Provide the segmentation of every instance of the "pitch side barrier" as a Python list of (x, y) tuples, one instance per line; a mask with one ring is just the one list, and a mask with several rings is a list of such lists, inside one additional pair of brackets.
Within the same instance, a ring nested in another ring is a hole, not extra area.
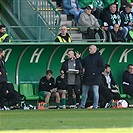
[(25, 42), (13, 42), (11, 43), (6, 43), (0, 44), (0, 48), (3, 48), (5, 51), (5, 56), (6, 66), (8, 74), (8, 81), (19, 85), (21, 83), (38, 83), (41, 77), (44, 76), (47, 69), (51, 69), (53, 72), (53, 77), (55, 78), (60, 74), (60, 70), (62, 62), (66, 59), (67, 59), (67, 52), (70, 50), (78, 51), (82, 54), (82, 58), (83, 58), (88, 55), (89, 51), (88, 52), (88, 47), (93, 44), (97, 46), (100, 52), (104, 59), (105, 63), (107, 63), (111, 65), (111, 69), (115, 79), (120, 87), (121, 85), (122, 79), (122, 75), (124, 71), (129, 63), (133, 63), (133, 44), (131, 43), (114, 43), (110, 42), (110, 43), (103, 42), (103, 43), (99, 42), (95, 43), (87, 42), (80, 42), (66, 43), (36, 42), (27, 43)]

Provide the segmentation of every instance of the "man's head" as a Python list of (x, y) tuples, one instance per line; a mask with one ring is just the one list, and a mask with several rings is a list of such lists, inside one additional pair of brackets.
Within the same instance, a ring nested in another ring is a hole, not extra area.
[(47, 80), (51, 80), (50, 79), (52, 76), (53, 72), (51, 70), (47, 70), (46, 72), (46, 76)]
[(108, 31), (108, 23), (107, 22), (103, 22), (102, 27), (103, 30)]
[(129, 64), (127, 67), (127, 69), (129, 72), (129, 73), (133, 74), (133, 64)]
[(129, 3), (127, 3), (125, 9), (126, 13), (130, 13), (132, 8), (132, 5)]
[(109, 64), (105, 64), (105, 68), (104, 73), (105, 71), (108, 75), (110, 73), (111, 69)]
[(68, 59), (73, 60), (74, 58), (74, 51), (69, 51), (67, 55), (68, 55)]
[(6, 34), (6, 26), (4, 25), (0, 25), (0, 32), (4, 34), (5, 32)]
[(86, 6), (85, 9), (86, 14), (90, 15), (91, 14), (91, 10), (92, 10), (90, 6)]
[(111, 5), (110, 3), (109, 9), (111, 13), (115, 13), (117, 11), (117, 7), (116, 3), (112, 3)]
[(67, 30), (67, 26), (63, 25), (62, 25), (60, 29), (61, 30), (61, 34), (62, 36), (66, 36)]
[(91, 55), (92, 54), (96, 53), (97, 49), (98, 48), (94, 45), (92, 45), (89, 47), (89, 51)]
[(113, 28), (115, 32), (118, 32), (119, 28), (119, 24), (114, 24)]
[(5, 52), (1, 47), (0, 49), (0, 58), (3, 58), (5, 56)]

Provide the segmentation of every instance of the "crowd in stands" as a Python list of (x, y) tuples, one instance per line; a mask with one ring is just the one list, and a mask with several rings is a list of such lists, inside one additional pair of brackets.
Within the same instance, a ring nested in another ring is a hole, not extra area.
[[(124, 1), (118, 0), (119, 1), (113, 0), (69, 0), (62, 0), (62, 2), (63, 12), (66, 14), (73, 14), (74, 16), (74, 20), (76, 24), (73, 26), (77, 25), (80, 27), (81, 34), (82, 33), (86, 32), (88, 35), (88, 39), (94, 39), (95, 37), (94, 35), (98, 32), (100, 39), (102, 39), (103, 38), (107, 41), (109, 41), (111, 40), (103, 37), (105, 37), (104, 33), (105, 34), (108, 33), (102, 29), (102, 25), (103, 27), (104, 23), (107, 23), (109, 33), (111, 31), (111, 38), (115, 34), (119, 34), (122, 38), (123, 39), (112, 39), (113, 42), (132, 42), (133, 34), (132, 36), (133, 18), (133, 1), (129, 0), (128, 1)], [(118, 31), (114, 31), (113, 35), (111, 30), (112, 30), (115, 24), (118, 24), (119, 28)], [(83, 28), (83, 26), (85, 27), (87, 28)], [(91, 32), (92, 34), (89, 33)]]

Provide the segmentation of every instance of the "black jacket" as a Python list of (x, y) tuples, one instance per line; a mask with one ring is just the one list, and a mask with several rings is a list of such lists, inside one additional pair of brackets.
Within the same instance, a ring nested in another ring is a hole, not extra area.
[(133, 89), (133, 74), (132, 74), (127, 70), (125, 70), (122, 77), (123, 89), (124, 93), (128, 92), (127, 91), (127, 89)]
[(85, 68), (85, 71), (83, 79), (83, 84), (88, 85), (100, 85), (100, 82), (101, 74), (104, 70), (104, 62), (102, 57), (98, 51), (97, 52), (93, 54), (89, 54), (88, 56), (84, 58), (82, 62), (83, 68)]
[[(104, 87), (108, 88), (108, 84), (107, 84), (105, 76), (102, 74), (101, 75), (101, 84), (100, 85), (102, 90), (102, 87)], [(117, 85), (113, 77), (112, 73), (109, 74), (109, 75), (111, 79), (111, 85), (110, 83), (111, 89), (115, 89), (113, 86)]]
[[(80, 87), (81, 83), (81, 77), (83, 70), (82, 71), (82, 66), (80, 62), (80, 60), (75, 59), (76, 66), (75, 67), (76, 70), (79, 70), (79, 74), (76, 74), (75, 82), (77, 87)], [(63, 70), (65, 74), (65, 80), (64, 80), (67, 85), (67, 79), (68, 75), (67, 70), (68, 72), (68, 60), (69, 59), (65, 60), (62, 64), (61, 70)]]
[(59, 76), (56, 78), (56, 82), (55, 87), (57, 87), (58, 90), (66, 90), (66, 88), (67, 84), (65, 83), (64, 79), (61, 78), (61, 76)]
[(51, 79), (49, 81), (45, 78), (47, 77), (45, 76), (41, 78), (39, 84), (39, 92), (42, 91), (49, 91), (54, 88), (55, 84), (54, 83), (54, 78), (52, 76)]
[(0, 58), (0, 71), (2, 74), (0, 76), (0, 83), (6, 83), (7, 81), (7, 72), (5, 66), (5, 62), (3, 58)]
[(113, 43), (114, 42), (124, 42), (126, 40), (123, 39), (121, 31), (119, 29), (117, 33), (112, 29), (110, 31)]

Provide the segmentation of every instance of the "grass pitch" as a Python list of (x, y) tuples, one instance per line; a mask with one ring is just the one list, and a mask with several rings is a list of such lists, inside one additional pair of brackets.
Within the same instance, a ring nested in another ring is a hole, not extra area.
[(129, 108), (125, 109), (95, 109), (97, 110), (92, 109), (86, 110), (88, 109), (74, 109), (68, 110), (70, 109), (62, 110), (51, 110), (41, 110), (43, 111), (37, 110), (24, 110), (4, 111), (0, 111), (0, 133), (12, 132), (35, 133), (41, 132), (40, 133), (46, 132), (50, 133), (55, 132), (55, 133), (59, 132), (64, 133), (68, 133), (73, 132), (71, 133), (81, 132), (85, 133), (90, 132), (117, 132), (115, 133), (122, 132), (124, 133), (129, 132), (133, 132), (133, 108)]

